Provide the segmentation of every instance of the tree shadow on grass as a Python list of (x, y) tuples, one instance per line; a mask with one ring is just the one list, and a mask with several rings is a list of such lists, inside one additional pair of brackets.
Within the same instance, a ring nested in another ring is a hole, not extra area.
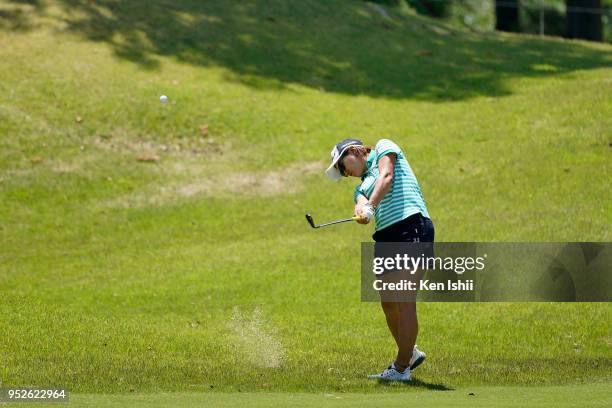
[(8, 4), (30, 8), (29, 14), (14, 13), (20, 20), (17, 28), (3, 22), (10, 11), (0, 15), (0, 29), (26, 29), (33, 25), (27, 21), (41, 16), (57, 19), (66, 31), (80, 35), (90, 40), (109, 44), (117, 56), (150, 69), (159, 68), (159, 57), (168, 57), (197, 66), (219, 66), (227, 69), (227, 79), (260, 89), (284, 89), (293, 84), (337, 93), (396, 99), (406, 98), (433, 101), (455, 101), (477, 96), (503, 96), (511, 93), (506, 80), (513, 77), (544, 77), (578, 70), (612, 66), (612, 54), (607, 47), (559, 40), (551, 41), (532, 37), (471, 33), (450, 28), (430, 19), (391, 11), (388, 19), (364, 2), (353, 0), (330, 2), (322, 0), (298, 1), (272, 0), (243, 1), (159, 0), (54, 0), (52, 8), (38, 0), (7, 0)]
[(402, 382), (396, 381), (392, 381), (378, 380), (378, 383), (383, 386), (386, 386), (423, 388), (434, 391), (452, 391), (456, 389), (447, 386), (443, 384), (425, 382), (416, 378), (412, 378), (410, 381)]
[(34, 27), (32, 15), (39, 15), (43, 13), (45, 8), (41, 0), (6, 0), (4, 6), (5, 7), (0, 7), (0, 30), (11, 31), (27, 31), (33, 29)]

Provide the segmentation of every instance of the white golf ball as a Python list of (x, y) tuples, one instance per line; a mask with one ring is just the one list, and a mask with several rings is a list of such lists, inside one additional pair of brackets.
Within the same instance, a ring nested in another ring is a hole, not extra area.
[(164, 104), (168, 102), (168, 97), (165, 95), (161, 95), (160, 98), (160, 102)]

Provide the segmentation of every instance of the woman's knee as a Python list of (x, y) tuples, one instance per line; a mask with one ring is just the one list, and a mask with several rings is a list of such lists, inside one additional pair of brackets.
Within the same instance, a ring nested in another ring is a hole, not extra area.
[(391, 315), (399, 313), (398, 303), (396, 302), (381, 302), (381, 305), (383, 310), (386, 315)]
[(416, 302), (400, 302), (398, 305), (398, 309), (399, 313), (416, 313)]

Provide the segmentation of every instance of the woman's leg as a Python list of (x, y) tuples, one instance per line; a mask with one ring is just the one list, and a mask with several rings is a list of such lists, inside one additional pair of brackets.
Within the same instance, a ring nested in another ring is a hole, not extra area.
[[(402, 302), (398, 302), (398, 352), (396, 360), (396, 366), (402, 368), (409, 366), (419, 329), (417, 314), (417, 307), (416, 303), (417, 289), (408, 293)], [(409, 275), (409, 279), (418, 287), (418, 283), (424, 277), (424, 271), (420, 269)]]
[(398, 350), (396, 361), (396, 365), (401, 369), (408, 366), (412, 355), (412, 351), (415, 344), (418, 333), (418, 322), (416, 310), (416, 302), (380, 302), (385, 314), (388, 327), (396, 343)]
[(381, 301), (381, 305), (384, 312), (387, 324), (390, 331), (399, 349), (400, 344), (399, 337), (399, 310), (398, 303), (396, 302)]
[(416, 306), (416, 302), (400, 302), (398, 305), (398, 339), (396, 340), (398, 343), (398, 352), (396, 360), (396, 366), (401, 369), (409, 366), (414, 346), (415, 345), (418, 333), (418, 323)]

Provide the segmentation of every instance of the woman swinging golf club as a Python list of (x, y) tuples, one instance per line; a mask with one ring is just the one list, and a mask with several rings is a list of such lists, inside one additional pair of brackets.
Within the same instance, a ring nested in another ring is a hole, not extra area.
[[(434, 242), (434, 227), (429, 215), (417, 180), (401, 149), (389, 139), (380, 139), (374, 148), (364, 146), (361, 141), (354, 139), (345, 139), (334, 146), (331, 153), (332, 161), (326, 172), (327, 176), (334, 180), (349, 176), (361, 178), (361, 182), (354, 191), (355, 213), (358, 223), (366, 224), (375, 217), (375, 232), (372, 237), (377, 242)], [(415, 344), (418, 332), (416, 301), (388, 301), (380, 299), (388, 327), (398, 347), (396, 360), (380, 374), (370, 375), (369, 378), (376, 378), (384, 380), (407, 381), (411, 379), (411, 371), (424, 361), (425, 353), (419, 350)]]

